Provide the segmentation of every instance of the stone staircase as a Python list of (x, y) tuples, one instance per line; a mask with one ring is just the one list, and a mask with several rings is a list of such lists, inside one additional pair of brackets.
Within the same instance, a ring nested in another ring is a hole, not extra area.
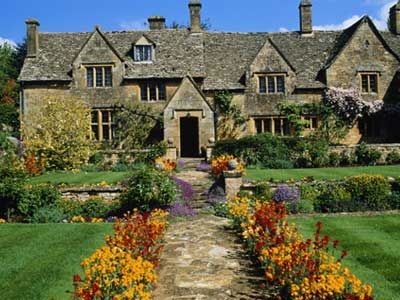
[(189, 159), (179, 159), (184, 162), (184, 165), (180, 172), (176, 174), (176, 177), (188, 182), (192, 185), (195, 194), (193, 199), (191, 203), (193, 208), (197, 211), (201, 210), (209, 206), (207, 202), (207, 194), (209, 189), (213, 183), (213, 181), (209, 173), (196, 171), (197, 166), (204, 160), (200, 158), (193, 158)]

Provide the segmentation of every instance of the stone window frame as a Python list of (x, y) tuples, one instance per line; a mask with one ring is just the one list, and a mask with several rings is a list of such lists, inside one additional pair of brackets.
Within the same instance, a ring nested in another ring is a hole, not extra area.
[[(257, 80), (257, 92), (258, 94), (267, 95), (286, 95), (286, 83), (287, 73), (284, 73), (278, 72), (276, 73), (258, 73), (256, 74)], [(278, 91), (278, 77), (282, 77), (283, 79), (283, 91)], [(261, 83), (260, 85), (261, 78), (265, 78), (265, 91), (261, 91)], [(271, 79), (273, 80), (273, 90), (271, 93), (269, 84)]]
[[(115, 113), (114, 109), (108, 108), (92, 108), (91, 115), (91, 139), (99, 141), (111, 142), (115, 137), (115, 130), (114, 113)], [(106, 122), (103, 117), (105, 112), (106, 116)], [(107, 132), (105, 132), (104, 128), (107, 128)], [(94, 115), (96, 115), (96, 119), (93, 118)], [(93, 129), (97, 127), (97, 130)]]
[[(380, 86), (380, 72), (374, 72), (370, 71), (372, 72), (360, 72), (358, 73), (359, 79), (359, 86), (361, 94), (368, 95), (377, 95), (379, 94)], [(374, 76), (376, 77), (376, 81), (375, 92), (371, 87), (371, 77)], [(367, 78), (367, 87), (365, 92), (364, 90), (363, 77), (366, 76)]]
[(305, 128), (307, 130), (313, 131), (319, 128), (320, 123), (320, 119), (318, 116), (314, 115), (307, 115), (300, 117), (303, 119), (301, 120), (307, 121)]
[[(147, 103), (162, 102), (166, 102), (167, 100), (167, 87), (165, 82), (161, 81), (144, 81), (139, 84), (139, 98), (141, 102)], [(144, 95), (143, 90), (146, 89), (146, 98), (144, 98)], [(155, 99), (151, 99), (154, 98), (150, 96), (153, 94), (155, 95)], [(160, 90), (163, 90), (163, 93), (160, 93)], [(161, 86), (163, 86), (163, 89), (160, 89)], [(154, 88), (154, 91), (152, 91), (152, 88)]]
[[(258, 117), (253, 117), (254, 122), (256, 131), (256, 134), (267, 133), (271, 133), (269, 134), (280, 136), (289, 136), (291, 135), (291, 131), (288, 119), (287, 117), (279, 116), (256, 116)], [(258, 122), (261, 126), (260, 131), (257, 125), (257, 124)], [(276, 131), (277, 127), (279, 127), (279, 132)], [(266, 127), (268, 127), (268, 130), (266, 130)], [(269, 123), (269, 125), (265, 125)]]
[[(93, 88), (97, 89), (102, 88), (112, 88), (113, 86), (113, 69), (114, 65), (112, 64), (87, 64), (89, 65), (84, 65), (86, 73), (86, 87), (89, 88)], [(99, 68), (101, 71), (101, 85), (98, 84), (98, 72)], [(89, 84), (89, 70), (93, 71), (92, 72), (91, 84)], [(107, 71), (105, 71), (109, 69), (110, 70), (109, 75), (109, 80), (107, 80)]]

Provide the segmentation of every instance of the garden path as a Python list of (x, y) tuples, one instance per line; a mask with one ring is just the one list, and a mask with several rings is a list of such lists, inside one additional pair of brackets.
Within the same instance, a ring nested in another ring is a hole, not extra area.
[(264, 281), (262, 274), (256, 273), (257, 268), (251, 261), (239, 240), (236, 233), (229, 230), (229, 220), (209, 215), (201, 215), (196, 218), (171, 224), (166, 235), (165, 246), (160, 263), (158, 286), (153, 294), (153, 300), (189, 299), (196, 300), (210, 299), (214, 300), (225, 299), (275, 299), (261, 294)]
[[(158, 285), (153, 294), (153, 300), (165, 300), (186, 299), (197, 300), (210, 299), (214, 300), (227, 299), (273, 299), (261, 294), (263, 289), (259, 287), (264, 283), (263, 275), (256, 272), (257, 268), (248, 256), (241, 243), (236, 233), (231, 230), (227, 219), (216, 217), (201, 211), (197, 217), (177, 222), (171, 224), (166, 234), (165, 245), (160, 264)], [(206, 205), (204, 193), (211, 186), (212, 182), (207, 173), (199, 172), (192, 170), (185, 170), (177, 174), (178, 177), (193, 184), (196, 193), (195, 200), (202, 208)]]

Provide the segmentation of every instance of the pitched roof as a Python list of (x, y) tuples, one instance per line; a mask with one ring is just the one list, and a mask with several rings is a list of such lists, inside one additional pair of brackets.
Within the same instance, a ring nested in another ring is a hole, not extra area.
[[(303, 37), (299, 32), (256, 33), (205, 32), (201, 34), (191, 34), (187, 29), (173, 29), (134, 31), (104, 32), (103, 35), (127, 65), (125, 78), (129, 79), (150, 78), (183, 78), (187, 76), (204, 78), (203, 90), (244, 89), (246, 71), (268, 39), (295, 71), (297, 77), (296, 88), (324, 88), (324, 84), (319, 78), (320, 71), (329, 65), (341, 51), (363, 20), (373, 23), (368, 17), (364, 17), (350, 27), (342, 31), (314, 31), (312, 36)], [(40, 33), (40, 49), (36, 58), (27, 58), (20, 75), (20, 81), (41, 81), (45, 80), (64, 81), (71, 80), (72, 62), (92, 33)], [(149, 64), (138, 63), (133, 60), (132, 45), (143, 36), (152, 41), (155, 46), (155, 60)], [(400, 54), (400, 38), (388, 32), (380, 32), (376, 31), (387, 49), (397, 56)]]

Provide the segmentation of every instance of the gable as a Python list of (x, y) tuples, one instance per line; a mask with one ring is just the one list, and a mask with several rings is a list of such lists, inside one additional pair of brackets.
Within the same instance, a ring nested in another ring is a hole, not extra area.
[(132, 44), (136, 45), (154, 45), (154, 42), (150, 40), (147, 36), (144, 35), (142, 36)]
[(180, 85), (175, 92), (166, 106), (165, 110), (195, 110), (212, 111), (211, 105), (209, 104), (204, 95), (198, 87), (191, 77), (187, 76), (182, 81)]
[(74, 64), (77, 63), (109, 63), (122, 62), (123, 60), (119, 54), (101, 32), (97, 26), (96, 28), (84, 44), (74, 60)]
[(251, 64), (250, 69), (251, 73), (289, 73), (290, 71), (294, 71), (294, 69), (286, 58), (282, 54), (279, 50), (275, 45), (271, 39), (267, 39), (267, 40), (260, 50)]

